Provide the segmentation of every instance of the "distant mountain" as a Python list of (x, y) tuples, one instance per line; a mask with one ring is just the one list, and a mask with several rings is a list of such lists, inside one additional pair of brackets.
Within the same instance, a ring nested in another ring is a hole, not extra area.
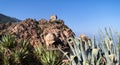
[(18, 19), (13, 17), (7, 16), (3, 14), (0, 13), (0, 23), (4, 23), (11, 22), (17, 22), (22, 21)]

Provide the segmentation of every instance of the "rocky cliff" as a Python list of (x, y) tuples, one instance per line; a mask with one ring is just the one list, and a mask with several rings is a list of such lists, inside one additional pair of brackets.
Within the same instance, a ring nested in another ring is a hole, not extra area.
[(51, 16), (50, 19), (51, 20), (42, 19), (38, 21), (29, 18), (20, 22), (16, 23), (10, 23), (4, 24), (0, 24), (0, 34), (1, 36), (7, 34), (12, 34), (16, 36), (16, 39), (18, 42), (22, 40), (22, 39), (27, 40), (31, 43), (31, 45), (35, 46), (37, 44), (45, 44), (47, 48), (52, 47), (66, 47), (67, 45), (66, 39), (67, 39), (72, 36), (74, 35), (74, 34), (71, 29), (67, 26), (65, 25), (63, 20), (58, 20), (55, 16)]

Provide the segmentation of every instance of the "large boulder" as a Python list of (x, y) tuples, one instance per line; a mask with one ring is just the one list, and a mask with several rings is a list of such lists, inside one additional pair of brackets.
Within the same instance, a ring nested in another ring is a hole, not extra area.
[(52, 33), (48, 33), (48, 34), (44, 36), (44, 38), (46, 45), (47, 48), (55, 42), (55, 38), (56, 38), (54, 34)]
[(53, 22), (57, 20), (57, 16), (56, 15), (52, 15), (51, 17), (50, 15), (50, 22)]

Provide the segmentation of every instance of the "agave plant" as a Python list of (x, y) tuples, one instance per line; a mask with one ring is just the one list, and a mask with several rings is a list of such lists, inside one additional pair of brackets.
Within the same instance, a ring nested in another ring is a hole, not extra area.
[[(109, 29), (109, 30), (109, 34), (107, 29), (106, 28), (105, 31), (105, 36), (103, 32), (102, 33), (100, 36), (101, 37), (100, 39), (100, 43), (98, 44), (95, 38), (95, 37), (87, 42), (85, 40), (83, 44), (82, 40), (83, 41), (81, 38), (73, 37), (69, 38), (73, 43), (73, 45), (69, 44), (71, 43), (68, 39), (68, 44), (72, 52), (71, 53), (63, 51), (60, 49), (60, 51), (64, 53), (65, 54), (66, 54), (66, 56), (71, 63), (71, 65), (119, 65), (119, 61), (120, 63), (119, 59), (120, 55), (119, 56), (120, 51), (120, 47), (119, 49), (120, 43), (120, 36), (118, 35), (117, 34), (115, 38), (116, 38), (118, 39), (114, 39), (114, 37), (113, 37), (111, 29)], [(69, 55), (67, 54), (66, 53), (69, 53)], [(90, 45), (85, 45), (88, 44)]]
[(0, 40), (1, 45), (9, 49), (10, 49), (14, 48), (16, 44), (15, 43), (15, 39), (13, 35), (4, 35), (2, 38), (1, 42)]
[(1, 59), (0, 64), (3, 65), (9, 65), (9, 61), (11, 52), (10, 50), (5, 48), (0, 44), (0, 61)]
[(119, 44), (120, 46), (119, 39), (120, 37), (116, 32), (113, 36), (112, 32), (113, 33), (110, 27), (108, 31), (105, 27), (105, 34), (103, 34), (103, 32), (101, 32), (102, 34), (101, 35), (103, 39), (101, 39), (102, 49), (103, 47), (102, 51), (103, 50), (105, 54), (105, 58), (107, 59), (107, 65), (119, 65), (120, 64), (119, 61), (120, 60), (119, 57), (119, 49), (120, 51)]
[(0, 59), (2, 60), (1, 63), (3, 65), (9, 65), (10, 63), (9, 59), (12, 57), (10, 57), (12, 53), (11, 48), (12, 50), (15, 46), (15, 41), (12, 35), (6, 35), (4, 36), (3, 36), (0, 42)]
[(20, 46), (14, 49), (13, 53), (12, 53), (11, 57), (14, 63), (18, 64), (22, 64), (22, 61), (27, 57), (28, 53), (28, 47), (29, 43), (28, 42), (23, 40), (22, 42), (21, 40)]
[(0, 58), (1, 62), (0, 60), (1, 65), (20, 65), (23, 63), (20, 61), (24, 61), (23, 60), (26, 56), (28, 53), (28, 45), (27, 41), (20, 41), (22, 42), (18, 44), (14, 42), (16, 41), (15, 40), (14, 36), (10, 35), (7, 35), (3, 36), (0, 42)]
[(53, 50), (47, 50), (44, 46), (40, 45), (37, 45), (35, 48), (35, 54), (42, 64), (43, 65), (61, 65), (62, 63), (62, 58), (64, 58), (60, 55), (59, 51)]

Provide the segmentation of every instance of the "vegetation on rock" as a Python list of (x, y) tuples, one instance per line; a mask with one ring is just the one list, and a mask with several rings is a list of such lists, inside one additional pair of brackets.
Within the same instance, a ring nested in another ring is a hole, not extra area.
[(79, 38), (75, 36), (74, 32), (68, 27), (65, 25), (63, 20), (59, 20), (58, 21), (57, 16), (54, 15), (50, 17), (50, 20), (42, 19), (38, 21), (31, 19), (30, 18), (17, 23), (8, 23), (0, 24), (0, 65), (119, 65), (120, 63), (120, 47), (119, 49), (120, 43), (120, 37), (116, 32), (113, 36), (113, 33), (110, 28), (109, 31), (105, 28), (105, 32), (100, 31), (100, 39), (99, 44), (97, 41), (95, 37), (95, 36), (92, 38), (88, 38), (86, 35), (82, 34), (81, 34)]
[[(66, 54), (66, 56), (71, 65), (119, 65), (120, 63), (120, 57), (119, 59), (120, 55), (119, 53), (120, 49), (119, 47), (120, 45), (120, 36), (116, 34), (115, 35), (117, 36), (113, 36), (112, 33), (111, 29), (109, 29), (110, 33), (108, 33), (107, 29), (105, 29), (106, 33), (105, 36), (103, 32), (100, 36), (100, 43), (97, 43), (96, 38), (95, 40), (95, 36), (93, 39), (86, 41), (83, 39), (81, 39), (85, 37), (80, 38), (74, 37), (74, 38), (72, 37), (68, 39), (68, 43), (72, 52), (66, 52), (60, 49), (61, 52), (65, 54)], [(71, 46), (71, 41), (74, 44), (72, 45)]]
[[(40, 44), (48, 45), (48, 46), (45, 47), (50, 47), (49, 44), (50, 45), (55, 48), (58, 46), (65, 47), (67, 46), (66, 42), (68, 42), (64, 39), (66, 39), (74, 35), (74, 34), (70, 28), (69, 28), (65, 25), (63, 20), (57, 20), (57, 18), (54, 22), (50, 22), (50, 20), (48, 21), (44, 19), (42, 19), (39, 21), (37, 21), (33, 19), (28, 18), (28, 19), (22, 21), (18, 23), (9, 23), (9, 25), (5, 24), (6, 25), (1, 24), (0, 28), (1, 34), (0, 32), (1, 37), (3, 35), (10, 34), (15, 35), (17, 40), (18, 40), (17, 42), (19, 43), (22, 39), (27, 40), (31, 43), (30, 44), (34, 46), (35, 45), (39, 43)], [(55, 38), (53, 40), (51, 37), (51, 36)]]

